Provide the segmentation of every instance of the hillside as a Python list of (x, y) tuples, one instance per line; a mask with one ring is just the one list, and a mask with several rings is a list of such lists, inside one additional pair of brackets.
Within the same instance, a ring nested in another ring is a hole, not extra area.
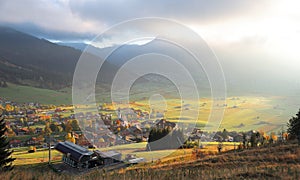
[(233, 151), (215, 155), (206, 155), (196, 160), (192, 158), (188, 161), (186, 156), (175, 157), (171, 160), (144, 164), (141, 164), (124, 169), (108, 172), (101, 170), (96, 170), (80, 175), (74, 175), (54, 172), (45, 164), (41, 165), (18, 166), (11, 172), (0, 174), (0, 178), (9, 179), (17, 179), (22, 176), (25, 179), (47, 178), (59, 179), (114, 179), (168, 179), (299, 179), (300, 173), (300, 147), (295, 144), (282, 144), (268, 147), (264, 147), (239, 151)]
[[(81, 55), (81, 51), (70, 47), (62, 46), (52, 43), (44, 39), (40, 39), (24, 33), (15, 30), (10, 28), (0, 26), (0, 75), (1, 79), (12, 83), (44, 88), (53, 89), (58, 89), (70, 86), (74, 70), (75, 70), (76, 64)], [(92, 56), (91, 56), (91, 58), (97, 58)]]
[(35, 88), (36, 87), (25, 86), (8, 83), (8, 87), (6, 88), (0, 88), (0, 98), (3, 98), (12, 101), (21, 103), (36, 102), (44, 104), (53, 104), (57, 105), (64, 104), (70, 104), (72, 101), (70, 92), (60, 91), (51, 90), (47, 89)]
[(271, 145), (268, 147), (257, 148), (240, 151), (232, 151), (217, 155), (206, 155), (201, 159), (182, 162), (178, 161), (171, 161), (163, 162), (160, 164), (150, 166), (150, 169), (140, 166), (127, 171), (126, 174), (130, 174), (134, 171), (137, 171), (139, 175), (144, 176), (149, 173), (154, 178), (159, 176), (160, 178), (167, 179), (174, 177), (183, 177), (188, 179), (192, 178), (197, 179), (229, 179), (241, 178), (260, 179), (272, 178), (275, 179), (287, 179), (292, 178), (298, 179), (300, 171), (299, 169), (300, 165), (300, 147), (295, 144), (283, 144), (281, 145)]

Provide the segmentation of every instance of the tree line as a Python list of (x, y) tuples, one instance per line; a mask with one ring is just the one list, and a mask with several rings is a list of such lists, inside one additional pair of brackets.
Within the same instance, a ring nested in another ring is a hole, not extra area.
[(150, 132), (148, 139), (148, 143), (146, 147), (146, 150), (149, 151), (157, 150), (170, 149), (176, 149), (182, 146), (184, 143), (185, 142), (184, 137), (182, 130), (178, 129), (174, 129), (167, 127), (169, 128), (153, 128)]

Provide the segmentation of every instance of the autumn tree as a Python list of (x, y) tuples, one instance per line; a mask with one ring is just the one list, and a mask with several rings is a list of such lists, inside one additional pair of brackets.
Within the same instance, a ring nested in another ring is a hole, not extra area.
[(59, 132), (59, 129), (57, 125), (53, 123), (51, 123), (50, 126), (49, 126), (52, 132)]
[(259, 132), (260, 136), (260, 144), (263, 145), (266, 143), (267, 139), (266, 137), (267, 135), (264, 131), (260, 130)]
[(32, 135), (35, 133), (35, 128), (31, 127), (29, 127), (28, 130), (29, 130), (29, 134)]
[(7, 128), (7, 132), (6, 132), (8, 137), (14, 137), (16, 135), (14, 131), (13, 132), (12, 128)]
[(47, 122), (45, 128), (44, 127), (45, 134), (49, 136), (52, 132), (52, 131), (50, 127), (50, 123)]
[(72, 134), (73, 133), (69, 133), (65, 136), (65, 140), (71, 142), (75, 144), (76, 143), (76, 139), (75, 138)]
[(80, 129), (79, 125), (78, 120), (72, 120), (71, 125), (73, 130), (75, 131), (79, 131)]
[(65, 124), (65, 130), (67, 133), (71, 133), (73, 129), (70, 121), (66, 121), (68, 122)]
[(288, 127), (289, 138), (292, 139), (298, 139), (298, 143), (300, 144), (300, 108), (299, 111), (296, 115), (296, 116), (291, 118), (288, 123), (287, 125)]
[(13, 152), (9, 148), (9, 140), (8, 142), (7, 137), (5, 134), (7, 131), (7, 129), (5, 121), (3, 116), (2, 115), (2, 111), (0, 110), (1, 111), (0, 114), (0, 172), (3, 171), (8, 171), (13, 169), (13, 167), (12, 162), (16, 159), (11, 157), (11, 156)]
[(270, 142), (271, 143), (275, 143), (278, 139), (278, 138), (274, 132), (271, 132), (270, 137), (269, 143)]

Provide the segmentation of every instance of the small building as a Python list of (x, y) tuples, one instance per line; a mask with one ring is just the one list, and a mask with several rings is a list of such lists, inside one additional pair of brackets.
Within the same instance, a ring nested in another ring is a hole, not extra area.
[(28, 128), (24, 128), (26, 127), (18, 129), (16, 133), (18, 135), (16, 136), (21, 136), (29, 133), (29, 132)]
[(38, 134), (42, 132), (43, 130), (44, 129), (38, 127), (35, 129), (35, 133)]
[(98, 158), (101, 162), (101, 164), (106, 165), (110, 165), (116, 163), (121, 162), (121, 158), (122, 154), (118, 152), (114, 151), (110, 151), (102, 152), (98, 150), (96, 150), (95, 152), (94, 150), (95, 154), (99, 157)]
[(157, 120), (155, 123), (157, 128), (160, 129), (169, 128), (169, 127), (173, 129), (174, 128), (176, 127), (176, 123), (168, 121), (165, 119), (160, 119), (162, 120)]
[(15, 140), (11, 140), (9, 143), (9, 144), (11, 148), (24, 146), (24, 142), (23, 142), (20, 140), (19, 140), (13, 139)]
[(107, 166), (111, 165), (115, 163), (120, 163), (122, 154), (118, 152), (114, 151), (100, 152), (102, 151), (97, 150), (93, 152), (87, 149), (80, 146), (67, 141), (65, 142), (59, 142), (54, 148), (63, 154), (63, 162), (71, 166), (71, 167), (78, 168), (82, 169), (93, 168), (97, 166)]
[(66, 141), (67, 142), (59, 142), (55, 147), (55, 149), (62, 153), (63, 153), (63, 162), (73, 167), (80, 168), (89, 168), (89, 161), (90, 161), (94, 158), (93, 155), (94, 153), (82, 147), (70, 142)]

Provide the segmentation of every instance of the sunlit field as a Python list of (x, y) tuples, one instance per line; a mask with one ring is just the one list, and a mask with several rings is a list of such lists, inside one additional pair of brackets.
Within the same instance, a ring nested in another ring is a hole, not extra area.
[[(297, 110), (297, 106), (293, 104), (282, 97), (272, 96), (267, 97), (259, 96), (241, 96), (237, 97), (227, 97), (225, 104), (217, 104), (217, 106), (212, 107), (212, 100), (207, 98), (203, 98), (198, 101), (191, 100), (188, 102), (183, 103), (178, 99), (165, 99), (164, 104), (160, 101), (156, 103), (152, 101), (146, 100), (135, 101), (128, 104), (122, 104), (112, 105), (112, 109), (123, 108), (131, 108), (138, 109), (149, 112), (151, 108), (160, 113), (169, 121), (177, 123), (181, 123), (195, 125), (198, 127), (204, 127), (206, 124), (212, 108), (219, 109), (224, 109), (224, 116), (219, 129), (227, 129), (231, 131), (238, 131), (259, 130), (261, 129), (267, 132), (276, 131), (280, 130), (285, 125), (291, 114)], [(184, 111), (185, 115), (180, 117), (180, 111)], [(198, 112), (196, 108), (198, 106), (199, 108), (199, 117), (196, 116)], [(152, 118), (151, 120), (156, 120), (156, 118)]]
[[(158, 160), (163, 161), (169, 160), (174, 158), (176, 159), (182, 156), (191, 156), (193, 149), (173, 149), (153, 151), (145, 151), (147, 142), (143, 142), (141, 143), (137, 143), (122, 145), (114, 146), (106, 148), (101, 148), (98, 150), (105, 151), (113, 150), (123, 153), (123, 160), (126, 154), (134, 154), (138, 157), (143, 157), (147, 161), (154, 161)], [(37, 149), (37, 151), (33, 153), (28, 153), (28, 147), (22, 148), (14, 148), (13, 158), (16, 158), (14, 164), (18, 166), (22, 165), (37, 164), (42, 164), (48, 162), (48, 155), (49, 151), (46, 149)], [(217, 148), (218, 142), (203, 142), (204, 148), (199, 150), (205, 154), (217, 154)], [(57, 151), (52, 149), (51, 152), (51, 161), (55, 163), (56, 162), (60, 162), (62, 157), (61, 153)], [(226, 151), (234, 149), (234, 143), (228, 142), (223, 142), (223, 151)], [(92, 151), (95, 149), (89, 149)], [(236, 148), (237, 146), (239, 144), (236, 144)]]
[[(13, 163), (17, 166), (23, 165), (38, 164), (48, 162), (48, 154), (49, 154), (47, 149), (38, 149), (36, 152), (32, 153), (28, 153), (29, 148), (27, 147), (23, 147), (25, 148), (16, 148), (12, 150), (14, 150), (13, 157), (17, 159)], [(51, 150), (52, 161), (55, 162), (61, 161), (62, 155), (61, 153), (55, 150)]]

